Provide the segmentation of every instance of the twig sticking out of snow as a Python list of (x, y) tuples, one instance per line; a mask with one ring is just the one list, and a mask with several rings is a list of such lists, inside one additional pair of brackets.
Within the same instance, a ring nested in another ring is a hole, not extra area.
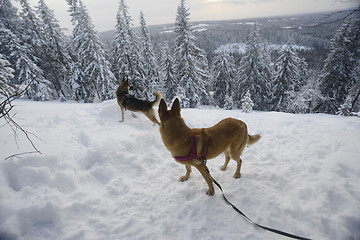
[(31, 135), (36, 137), (39, 138), (34, 134), (22, 128), (14, 119), (15, 114), (11, 115), (10, 113), (14, 107), (15, 106), (11, 104), (15, 99), (19, 98), (26, 92), (30, 85), (33, 81), (31, 81), (23, 90), (19, 92), (17, 91), (9, 96), (4, 100), (0, 103), (0, 118), (4, 118), (6, 122), (5, 126), (6, 125), (9, 125), (13, 132), (15, 137), (15, 141), (18, 147), (18, 130), (24, 134), (32, 146), (35, 151), (30, 152), (26, 152), (12, 155), (7, 157), (5, 160), (7, 160), (14, 157), (18, 157), (22, 155), (36, 153), (42, 154), (39, 150), (35, 145), (30, 136)]

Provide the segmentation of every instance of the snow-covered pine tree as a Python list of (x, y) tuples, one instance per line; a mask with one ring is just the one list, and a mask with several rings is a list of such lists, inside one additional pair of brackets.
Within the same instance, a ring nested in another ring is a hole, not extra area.
[(91, 88), (87, 87), (88, 82), (87, 82), (83, 72), (81, 68), (78, 64), (77, 61), (72, 61), (70, 65), (70, 70), (71, 74), (69, 77), (69, 83), (71, 88), (71, 92), (70, 99), (77, 101), (91, 102), (90, 100), (94, 98), (94, 94)]
[(15, 67), (14, 78), (11, 79), (11, 84), (22, 85), (26, 86), (30, 85), (27, 90), (26, 95), (31, 99), (38, 101), (44, 101), (53, 99), (52, 91), (50, 87), (51, 85), (43, 76), (42, 70), (34, 63), (32, 55), (29, 51), (30, 49), (26, 47), (27, 45), (23, 42), (14, 34), (9, 30), (4, 31), (6, 34), (5, 39), (7, 39), (7, 46), (10, 50), (12, 52), (9, 60), (15, 63), (11, 65)]
[(163, 48), (163, 52), (161, 61), (162, 79), (162, 80), (164, 84), (163, 90), (164, 88), (164, 97), (166, 101), (167, 102), (171, 102), (175, 97), (176, 96), (178, 83), (175, 76), (174, 65), (172, 54), (170, 51), (168, 44), (166, 44)]
[[(51, 83), (44, 78), (43, 73), (37, 64), (38, 60), (35, 53), (34, 47), (28, 37), (28, 33), (25, 29), (25, 23), (30, 23), (29, 19), (24, 20), (23, 18), (28, 18), (27, 10), (23, 10), (22, 15), (22, 19), (17, 13), (17, 9), (11, 4), (9, 0), (3, 0), (0, 10), (0, 50), (7, 56), (8, 60), (15, 71), (14, 76), (11, 80), (11, 84), (24, 85), (30, 85), (26, 93), (29, 98), (40, 101), (53, 99), (51, 85)], [(24, 0), (21, 5), (26, 9), (28, 8)]]
[[(39, 82), (37, 79), (33, 79), (29, 91), (35, 100), (39, 100), (41, 101), (54, 99), (54, 87), (51, 82), (46, 78), (45, 73), (46, 70), (42, 69), (42, 64), (44, 61), (43, 56), (43, 47), (45, 46), (45, 42), (40, 21), (37, 17), (34, 11), (30, 6), (27, 0), (19, 0), (22, 7), (20, 14), (23, 20), (23, 41), (29, 44), (31, 53), (32, 54), (34, 63), (41, 69), (41, 73), (43, 80)], [(25, 81), (26, 85), (30, 83), (29, 79), (28, 81)]]
[(251, 98), (251, 95), (249, 90), (248, 89), (246, 93), (242, 99), (242, 111), (246, 113), (249, 113), (253, 111), (253, 108), (254, 104)]
[(214, 92), (213, 98), (216, 105), (222, 108), (225, 107), (228, 109), (233, 106), (232, 97), (233, 93), (232, 91), (235, 77), (236, 73), (235, 62), (232, 56), (228, 53), (223, 51), (214, 57), (212, 68), (211, 70), (213, 79), (212, 83)]
[(20, 13), (20, 15), (23, 21), (22, 22), (23, 26), (22, 30), (23, 36), (23, 41), (27, 43), (31, 46), (33, 55), (37, 61), (37, 66), (41, 66), (44, 42), (44, 38), (40, 21), (31, 7), (28, 2), (28, 0), (19, 0), (20, 4), (21, 4), (22, 10)]
[(113, 68), (117, 79), (120, 81), (124, 78), (130, 80), (131, 84), (134, 88), (133, 91), (134, 95), (140, 98), (147, 98), (147, 93), (149, 93), (149, 86), (145, 84), (146, 76), (144, 69), (143, 57), (142, 57), (138, 43), (139, 42), (139, 38), (133, 27), (131, 18), (128, 12), (128, 7), (124, 0), (120, 0), (119, 4), (119, 8), (117, 14), (117, 22), (115, 28), (115, 38), (113, 42), (114, 52)]
[(305, 85), (303, 85), (299, 91), (291, 91), (289, 94), (289, 99), (287, 107), (287, 112), (298, 113), (314, 113), (316, 108), (321, 101), (322, 97), (321, 93), (319, 89), (319, 83), (318, 78), (317, 78), (315, 73), (311, 74), (308, 74), (308, 78)]
[[(85, 92), (90, 95), (81, 97), (87, 102), (93, 102), (94, 98), (98, 97), (101, 101), (111, 99), (114, 97), (115, 84), (116, 80), (115, 77), (111, 71), (111, 66), (106, 57), (104, 47), (100, 40), (99, 34), (95, 30), (90, 17), (85, 6), (81, 0), (67, 0), (69, 5), (73, 23), (75, 26), (73, 30), (72, 42), (72, 52), (74, 53), (73, 57), (77, 63), (75, 64), (84, 75), (78, 75), (79, 71), (75, 71), (71, 81), (75, 84), (73, 91), (77, 91), (78, 93)], [(84, 78), (77, 78), (81, 76)]]
[(252, 93), (255, 109), (260, 110), (270, 110), (271, 108), (270, 102), (271, 94), (271, 85), (272, 71), (269, 65), (268, 58), (270, 57), (266, 56), (268, 52), (264, 46), (263, 42), (261, 40), (259, 30), (256, 24), (255, 24), (254, 28), (250, 31), (247, 37), (246, 47), (246, 51), (240, 62), (240, 64), (235, 81), (235, 89), (234, 100), (237, 107), (241, 108), (241, 100), (244, 93), (244, 89), (248, 89)]
[(328, 55), (321, 73), (320, 80), (321, 84), (320, 89), (324, 97), (324, 99), (319, 108), (320, 112), (335, 114), (340, 106), (343, 105), (350, 92), (355, 92), (354, 100), (356, 95), (357, 91), (351, 91), (354, 86), (358, 86), (360, 79), (359, 80), (360, 48), (360, 19), (351, 19), (346, 21), (338, 31), (332, 41), (330, 53)]
[(127, 78), (133, 79), (132, 75), (131, 62), (132, 62), (131, 57), (131, 51), (132, 46), (130, 37), (128, 33), (128, 27), (124, 18), (122, 15), (122, 7), (120, 4), (117, 14), (117, 22), (115, 28), (115, 37), (113, 42), (113, 46), (114, 52), (112, 63), (112, 68), (115, 75), (118, 80), (119, 81), (126, 77)]
[[(70, 65), (71, 73), (69, 77), (69, 81), (71, 89), (71, 99), (78, 101), (82, 100), (85, 102), (92, 102), (95, 97), (94, 91), (93, 90), (94, 86), (89, 83), (85, 77), (83, 69), (77, 51), (72, 51), (75, 49), (74, 45), (69, 44), (68, 49), (72, 60)], [(80, 27), (77, 24), (81, 21), (77, 19), (81, 18), (79, 13), (78, 6), (78, 0), (67, 0), (69, 7), (68, 13), (70, 13), (72, 24), (75, 25), (72, 38), (75, 38), (75, 32), (79, 31)], [(78, 36), (81, 33), (77, 33)]]
[(13, 78), (14, 77), (13, 73), (14, 71), (15, 70), (10, 67), (10, 63), (4, 58), (2, 54), (0, 54), (0, 97), (3, 96), (8, 96), (13, 93), (14, 89), (10, 84), (9, 86), (9, 79)]
[(273, 94), (272, 96), (273, 110), (280, 111), (285, 111), (288, 109), (289, 95), (294, 92), (298, 92), (303, 85), (304, 85), (303, 81), (307, 71), (307, 65), (305, 60), (299, 58), (298, 54), (292, 44), (288, 44), (280, 51), (280, 55), (275, 64), (275, 69), (273, 81)]
[(337, 112), (336, 111), (336, 115), (349, 116), (351, 115), (351, 110), (350, 112), (351, 106), (351, 104), (347, 101), (345, 101), (345, 103), (341, 105), (340, 106)]
[(198, 105), (208, 103), (209, 99), (209, 78), (207, 61), (204, 50), (201, 49), (194, 44), (196, 39), (192, 31), (191, 25), (189, 22), (189, 9), (185, 7), (185, 0), (181, 0), (177, 9), (177, 13), (175, 25), (175, 35), (176, 35), (174, 52), (175, 60), (175, 68), (176, 78), (178, 79), (179, 83), (177, 94), (182, 100), (181, 103), (183, 107), (190, 107), (194, 108), (200, 106)]
[(234, 108), (234, 103), (233, 98), (230, 94), (230, 96), (226, 96), (225, 99), (225, 103), (224, 108), (228, 110), (230, 110)]
[(141, 10), (140, 15), (141, 38), (140, 36), (141, 44), (141, 53), (143, 58), (144, 64), (145, 78), (146, 84), (148, 87), (147, 98), (149, 99), (153, 97), (153, 93), (154, 91), (158, 91), (162, 92), (162, 86), (157, 65), (157, 61), (155, 57), (153, 45), (152, 44), (148, 27), (147, 27), (143, 12)]
[(310, 77), (310, 71), (308, 63), (307, 63), (305, 58), (303, 58), (299, 57), (299, 73), (298, 80), (294, 86), (293, 89), (295, 91), (299, 91), (303, 86), (307, 84)]
[(200, 48), (197, 48), (195, 52), (195, 56), (197, 56), (197, 60), (198, 64), (197, 70), (199, 77), (199, 83), (201, 87), (201, 89), (205, 89), (200, 93), (201, 99), (201, 104), (205, 105), (209, 105), (211, 101), (210, 96), (210, 90), (211, 84), (210, 73), (209, 64), (207, 59), (205, 50)]
[[(344, 103), (338, 108), (338, 112), (335, 113), (338, 115), (348, 116), (355, 115), (360, 116), (360, 99), (359, 101), (360, 95), (360, 81), (358, 81), (355, 85), (351, 87)], [(360, 76), (360, 63), (358, 67), (359, 68), (356, 73), (359, 80)]]
[[(358, 81), (355, 85), (350, 88), (347, 98), (348, 102), (351, 103), (350, 112), (351, 110), (352, 114), (358, 112), (358, 114), (356, 115), (360, 116), (360, 81)], [(356, 79), (360, 79), (360, 61), (357, 69), (354, 75)]]
[(43, 71), (45, 76), (52, 84), (56, 93), (57, 97), (66, 98), (71, 98), (71, 92), (70, 85), (68, 79), (70, 72), (71, 58), (66, 48), (66, 38), (52, 10), (50, 10), (43, 0), (39, 0), (37, 8), (37, 13), (40, 19), (42, 29), (43, 41), (41, 52), (42, 52), (41, 63), (41, 67)]
[[(9, 30), (14, 33), (17, 33), (21, 31), (22, 21), (18, 14), (17, 15), (18, 9), (12, 5), (10, 0), (3, 0), (1, 1), (0, 14), (0, 23), (2, 26), (1, 30), (5, 29)], [(3, 53), (4, 55), (9, 54), (7, 53)], [(0, 35), (0, 37), (4, 36), (5, 35)], [(4, 44), (1, 41), (0, 44)]]
[[(3, 64), (11, 68), (11, 66), (15, 66), (16, 59), (10, 57), (12, 54), (12, 48), (10, 44), (9, 40), (18, 37), (14, 34), (20, 31), (21, 24), (21, 20), (17, 13), (17, 9), (13, 6), (9, 0), (3, 0), (0, 9), (0, 51), (3, 55)], [(21, 39), (17, 39), (19, 43), (20, 40)], [(14, 76), (10, 78), (16, 78)], [(9, 61), (7, 62), (4, 61)]]

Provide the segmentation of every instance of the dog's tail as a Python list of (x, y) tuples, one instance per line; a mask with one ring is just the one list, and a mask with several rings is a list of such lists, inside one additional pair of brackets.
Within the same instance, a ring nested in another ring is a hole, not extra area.
[(261, 136), (258, 134), (254, 135), (248, 135), (248, 137), (247, 144), (250, 145), (255, 143), (259, 140)]
[(154, 91), (153, 94), (154, 96), (155, 94), (156, 98), (152, 103), (152, 106), (158, 105), (159, 104), (161, 99), (162, 99), (162, 94), (159, 92), (158, 91)]

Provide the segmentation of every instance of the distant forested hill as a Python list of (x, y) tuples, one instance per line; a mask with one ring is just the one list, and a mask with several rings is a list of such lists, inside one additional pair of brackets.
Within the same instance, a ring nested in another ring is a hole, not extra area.
[[(331, 22), (335, 19), (342, 18), (341, 13), (333, 16), (327, 11), (322, 13), (260, 18), (231, 20), (227, 21), (213, 21), (191, 22), (195, 31), (194, 32), (197, 39), (197, 45), (206, 51), (209, 64), (211, 64), (217, 49), (226, 46), (232, 45), (233, 52), (236, 61), (239, 61), (242, 55), (241, 51), (237, 51), (237, 44), (244, 44), (248, 33), (252, 28), (254, 24), (257, 24), (260, 30), (261, 37), (271, 46), (275, 45), (280, 46), (291, 43), (300, 47), (299, 51), (299, 55), (305, 58), (310, 67), (318, 70), (322, 67), (329, 50), (331, 40), (334, 36), (341, 25), (343, 21)], [(153, 42), (155, 48), (159, 48), (162, 44), (167, 43), (172, 47), (174, 40), (174, 23), (158, 25), (148, 26)], [(110, 44), (114, 37), (115, 30), (104, 32), (101, 33), (105, 43)], [(271, 51), (273, 60), (278, 57), (278, 51)], [(269, 50), (279, 50), (280, 48), (273, 47)]]

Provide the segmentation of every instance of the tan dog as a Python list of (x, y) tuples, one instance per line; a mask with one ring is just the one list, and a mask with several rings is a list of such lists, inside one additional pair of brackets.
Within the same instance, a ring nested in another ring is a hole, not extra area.
[[(168, 110), (165, 101), (161, 99), (158, 111), (161, 122), (160, 125), (160, 132), (164, 144), (174, 157), (177, 162), (185, 165), (186, 170), (186, 174), (178, 180), (185, 181), (189, 178), (191, 171), (191, 166), (197, 168), (206, 181), (208, 185), (207, 195), (214, 195), (213, 181), (202, 157), (197, 157), (191, 158), (194, 147), (198, 156), (202, 156), (208, 159), (214, 158), (220, 154), (225, 152), (225, 162), (221, 169), (225, 171), (231, 158), (237, 162), (237, 168), (233, 178), (241, 178), (240, 172), (242, 161), (240, 156), (246, 145), (252, 144), (256, 142), (260, 139), (260, 135), (248, 135), (246, 124), (239, 120), (231, 118), (224, 119), (212, 127), (200, 129), (190, 129), (185, 123), (180, 113), (180, 104), (178, 99), (175, 100), (170, 110)], [(189, 155), (191, 159), (184, 161)], [(193, 135), (195, 140), (196, 144), (193, 144)]]
[(161, 93), (156, 91), (153, 93), (156, 97), (156, 98), (153, 102), (138, 99), (133, 96), (129, 94), (129, 89), (130, 91), (131, 87), (128, 81), (123, 79), (118, 88), (116, 92), (118, 105), (120, 106), (122, 115), (122, 121), (124, 121), (125, 110), (129, 110), (135, 112), (141, 112), (145, 114), (151, 121), (159, 125), (161, 125), (160, 124), (156, 118), (155, 115), (154, 111), (153, 106), (158, 105), (162, 97)]

